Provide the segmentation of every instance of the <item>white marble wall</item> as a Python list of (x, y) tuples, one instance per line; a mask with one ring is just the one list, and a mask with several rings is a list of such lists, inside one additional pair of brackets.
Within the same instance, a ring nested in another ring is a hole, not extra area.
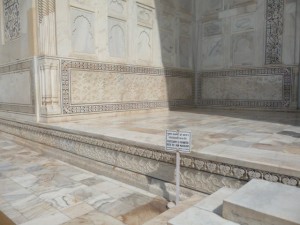
[[(278, 81), (276, 73), (266, 71), (268, 78), (260, 76), (256, 76), (255, 71), (250, 69), (274, 67), (285, 68), (290, 67), (295, 69), (290, 71), (289, 93), (289, 102), (285, 104), (285, 107), (295, 108), (297, 99), (295, 94), (299, 88), (297, 83), (298, 77), (296, 68), (299, 63), (299, 59), (298, 55), (300, 51), (299, 46), (296, 25), (300, 20), (297, 23), (296, 10), (300, 3), (296, 0), (280, 1), (254, 0), (204, 0), (202, 1), (197, 1), (197, 28), (196, 38), (198, 45), (196, 60), (196, 69), (199, 73), (198, 82), (198, 96), (199, 103), (206, 102), (209, 106), (209, 100), (214, 100), (212, 104), (222, 106), (224, 101), (230, 102), (232, 106), (239, 105), (238, 101), (251, 102), (256, 101), (257, 105), (263, 101), (284, 101), (282, 81)], [(214, 71), (214, 77), (202, 76), (206, 71)], [(269, 17), (275, 19), (269, 23), (267, 22)], [(218, 71), (224, 76), (215, 76)]]
[(19, 72), (8, 73), (2, 74), (0, 76), (0, 103), (9, 104), (30, 105), (32, 104), (31, 87), (32, 81), (31, 83), (31, 78), (30, 71), (21, 71)]
[(72, 57), (84, 59), (91, 59), (95, 60), (138, 65), (157, 66), (166, 66), (180, 68), (187, 68), (192, 69), (193, 63), (192, 43), (193, 35), (193, 0), (184, 1), (180, 0), (173, 1), (161, 0), (96, 0), (84, 1), (72, 0), (68, 1), (65, 0), (61, 1), (56, 1), (57, 35), (57, 47), (58, 55), (62, 57)]

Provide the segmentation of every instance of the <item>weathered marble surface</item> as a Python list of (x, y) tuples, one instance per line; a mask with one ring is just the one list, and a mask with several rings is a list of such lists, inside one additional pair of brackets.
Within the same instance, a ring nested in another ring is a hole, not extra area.
[[(0, 209), (16, 223), (26, 225), (49, 224), (85, 224), (89, 225), (92, 221), (98, 224), (124, 224), (123, 221), (138, 221), (137, 224), (141, 224), (166, 210), (166, 200), (145, 191), (103, 176), (98, 175), (62, 162), (57, 160), (45, 157), (38, 146), (24, 144), (12, 139), (10, 140), (1, 132), (0, 137)], [(99, 182), (91, 182), (92, 179)], [(144, 210), (137, 210), (144, 207)]]
[(298, 200), (300, 197), (300, 192), (299, 188), (292, 187), (276, 183), (258, 180), (254, 179), (238, 190), (230, 196), (224, 199), (223, 210), (223, 217), (232, 221), (242, 224), (246, 224), (253, 225), (251, 224), (280, 225), (292, 225), (300, 224), (300, 216), (299, 214), (300, 204)]
[(105, 72), (91, 72), (89, 71), (71, 70), (71, 103), (74, 104), (99, 103), (121, 102), (152, 101), (163, 101), (181, 99), (192, 99), (192, 83), (190, 78), (168, 77), (147, 75), (121, 74)]
[(279, 75), (270, 75), (270, 76), (232, 77), (227, 77), (223, 78), (219, 77), (215, 77), (211, 78), (207, 77), (203, 79), (202, 90), (202, 99), (216, 99), (239, 100), (271, 100), (275, 101), (282, 100), (283, 98), (282, 88), (283, 84), (283, 77)]
[(22, 72), (19, 72), (3, 74), (0, 74), (0, 102), (5, 104), (10, 104), (31, 105), (32, 103), (32, 97), (31, 76), (30, 71), (26, 71)]

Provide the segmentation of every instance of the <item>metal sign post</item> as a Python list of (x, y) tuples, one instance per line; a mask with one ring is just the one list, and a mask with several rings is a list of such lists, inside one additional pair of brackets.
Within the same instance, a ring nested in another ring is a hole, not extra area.
[(176, 176), (175, 181), (176, 179), (176, 205), (178, 205), (180, 198), (179, 200), (180, 192), (180, 153), (190, 153), (191, 149), (191, 132), (182, 132), (178, 130), (176, 131), (171, 131), (167, 130), (166, 133), (166, 151), (176, 151), (176, 167), (175, 172)]
[(178, 151), (176, 151), (176, 205), (180, 204), (179, 203), (180, 189), (180, 152)]

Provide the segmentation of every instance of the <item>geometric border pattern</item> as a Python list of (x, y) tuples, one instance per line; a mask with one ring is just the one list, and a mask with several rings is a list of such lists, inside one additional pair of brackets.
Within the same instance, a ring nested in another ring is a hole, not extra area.
[[(255, 108), (286, 108), (290, 106), (292, 96), (292, 82), (293, 68), (289, 67), (279, 67), (277, 68), (266, 68), (244, 69), (236, 70), (218, 71), (202, 72), (198, 74), (198, 83), (197, 81), (198, 88), (197, 92), (198, 96), (198, 105), (205, 106), (217, 106), (232, 107)], [(271, 76), (274, 75), (279, 75), (283, 76), (282, 93), (283, 99), (278, 101), (270, 100), (238, 100), (216, 99), (201, 99), (202, 84), (203, 84), (202, 80), (206, 78), (219, 77), (233, 77), (256, 76)]]
[(162, 68), (146, 67), (137, 66), (133, 65), (115, 64), (104, 63), (84, 61), (66, 60), (62, 60), (61, 64), (62, 88), (63, 114), (90, 113), (102, 112), (117, 111), (135, 110), (148, 109), (160, 108), (173, 107), (184, 105), (193, 105), (194, 103), (193, 99), (181, 100), (163, 101), (129, 102), (108, 103), (96, 104), (72, 105), (70, 97), (70, 73), (71, 69), (76, 69), (102, 72), (100, 71), (122, 73), (129, 74), (152, 75), (156, 76), (189, 77), (194, 81), (194, 73), (191, 71), (171, 69)]
[[(175, 158), (174, 154), (165, 151), (156, 146), (147, 145), (137, 142), (114, 140), (108, 137), (102, 136), (95, 137), (84, 134), (73, 133), (62, 129), (56, 129), (47, 127), (46, 125), (23, 123), (0, 119), (0, 130), (18, 136), (66, 151), (80, 156), (98, 161), (107, 164), (143, 174), (157, 174), (157, 169), (161, 167), (160, 162), (173, 165), (175, 164)], [(236, 182), (243, 182), (248, 181), (254, 178), (258, 179), (262, 179), (273, 182), (277, 182), (293, 186), (300, 186), (300, 173), (298, 177), (281, 174), (270, 171), (262, 170), (209, 160), (189, 155), (181, 155), (181, 162), (182, 170), (181, 177), (182, 183), (185, 187), (197, 190), (201, 190), (200, 186), (204, 183), (211, 183), (218, 182), (213, 178), (216, 176), (232, 179), (231, 184), (236, 185)], [(211, 181), (209, 181), (207, 176), (203, 176), (201, 172), (212, 175)], [(224, 186), (225, 184), (219, 184)]]

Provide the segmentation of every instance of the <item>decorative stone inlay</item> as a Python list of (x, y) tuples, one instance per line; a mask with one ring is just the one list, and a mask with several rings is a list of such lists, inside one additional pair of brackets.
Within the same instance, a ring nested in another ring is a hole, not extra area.
[(282, 61), (282, 52), (283, 32), (283, 26), (284, 17), (283, 19), (284, 11), (284, 0), (267, 0), (266, 13), (266, 36), (265, 63), (268, 64), (280, 64)]
[(71, 88), (70, 75), (70, 70), (75, 69), (87, 70), (91, 71), (102, 72), (100, 71), (108, 72), (112, 72), (128, 74), (152, 75), (157, 76), (187, 77), (193, 78), (194, 76), (193, 72), (189, 70), (180, 70), (160, 68), (150, 67), (143, 67), (131, 65), (101, 63), (97, 62), (81, 61), (61, 60), (62, 89), (63, 109), (63, 114), (90, 113), (112, 111), (122, 111), (142, 109), (173, 107), (180, 105), (192, 105), (194, 100), (185, 100), (159, 101), (135, 102), (113, 103), (94, 104), (72, 105), (71, 100), (70, 92)]
[(5, 0), (3, 1), (4, 17), (4, 28), (5, 40), (8, 41), (18, 38), (20, 35), (21, 26), (20, 21), (20, 15), (19, 0)]
[[(272, 68), (261, 68), (249, 69), (231, 70), (213, 71), (201, 72), (197, 74), (197, 81), (198, 91), (197, 89), (198, 97), (198, 105), (208, 105), (212, 106), (213, 105), (230, 107), (257, 108), (285, 108), (290, 106), (292, 96), (292, 83), (293, 67), (274, 67)], [(240, 77), (263, 76), (271, 76), (273, 75), (279, 75), (283, 77), (282, 92), (282, 100), (247, 100), (249, 99), (241, 100), (236, 100), (214, 99), (202, 99), (202, 91), (203, 79), (210, 78), (221, 78)]]
[[(106, 140), (105, 137), (91, 137), (47, 128), (42, 125), (27, 124), (23, 123), (0, 119), (0, 130), (24, 138), (50, 146), (87, 158), (100, 162), (139, 173), (151, 175), (156, 174), (160, 166), (175, 165), (175, 157), (173, 153), (165, 152), (159, 149), (156, 149), (150, 146), (136, 144), (130, 144), (130, 142), (115, 142)], [(182, 155), (182, 171), (181, 178), (186, 187), (198, 190), (205, 189), (209, 187), (213, 190), (218, 187), (226, 186), (231, 187), (234, 182), (244, 182), (254, 178), (264, 179), (269, 181), (278, 182), (294, 186), (300, 186), (300, 177), (293, 177), (268, 171), (258, 170), (251, 168), (243, 167), (235, 165), (223, 163)], [(226, 181), (230, 183), (225, 185)]]
[(38, 3), (38, 9), (39, 23), (42, 23), (44, 17), (49, 15), (50, 14), (55, 12), (55, 0), (39, 0)]

